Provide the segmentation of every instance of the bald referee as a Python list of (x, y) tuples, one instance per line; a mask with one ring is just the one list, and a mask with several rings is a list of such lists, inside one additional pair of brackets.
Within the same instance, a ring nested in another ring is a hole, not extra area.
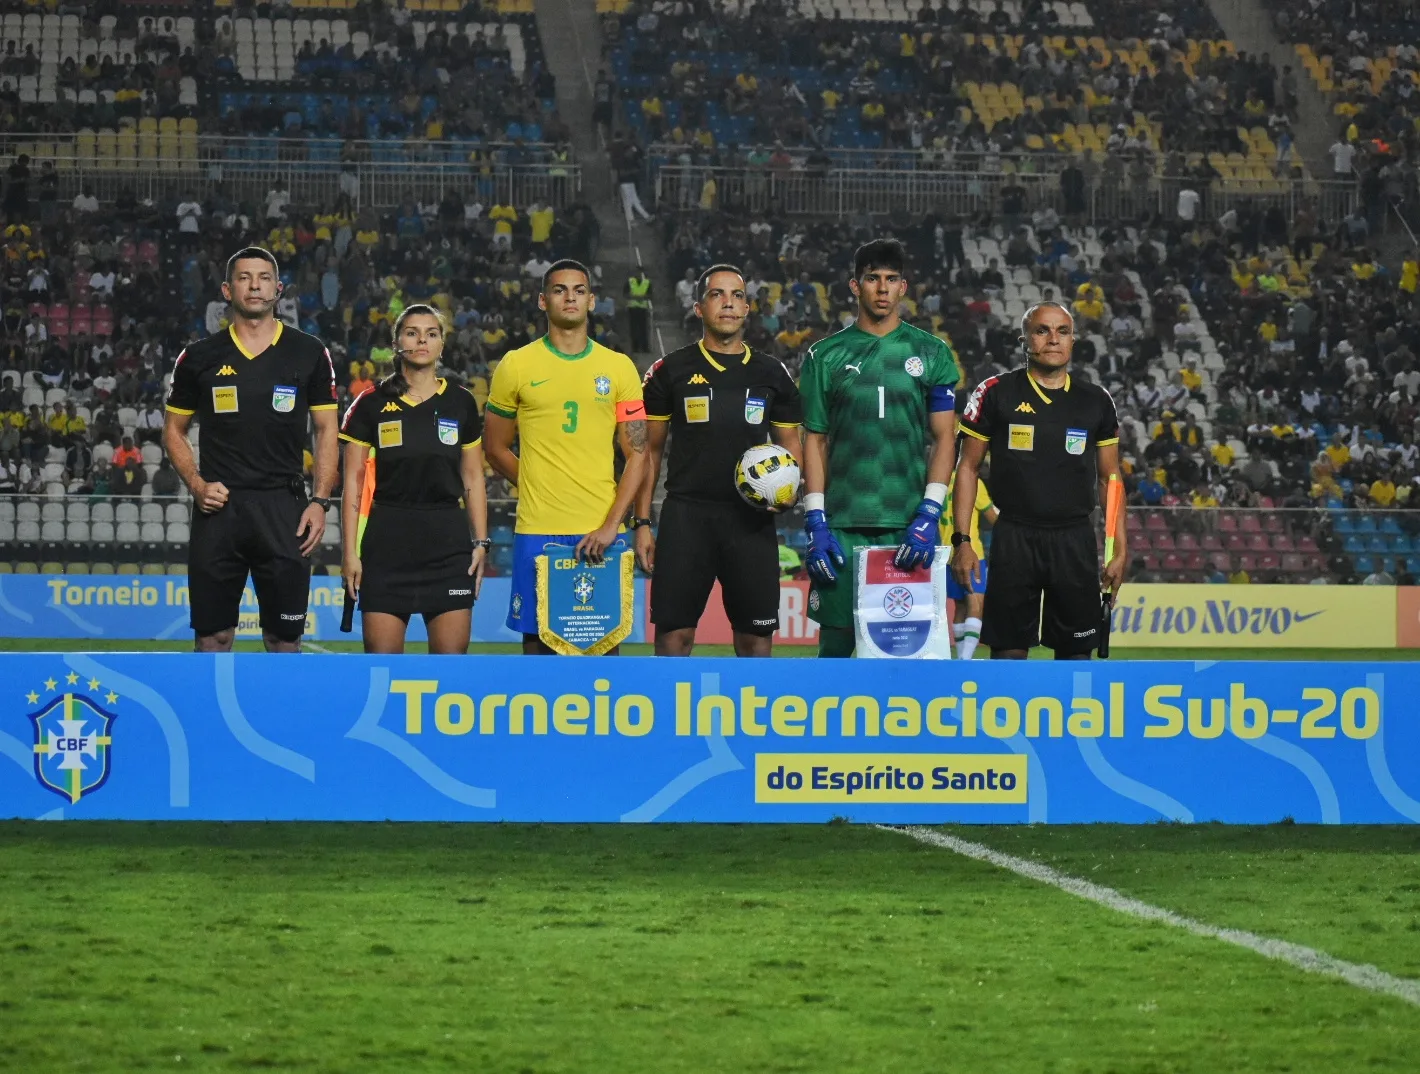
[(1021, 320), (1021, 339), (1027, 360), (1025, 366), (983, 381), (968, 398), (960, 426), (965, 436), (952, 499), (954, 528), (952, 568), (960, 585), (969, 591), (979, 575), (979, 561), (970, 541), (980, 465), (990, 450), (993, 497), (1000, 514), (994, 526), (981, 640), (994, 658), (1025, 659), (1031, 647), (1043, 642), (1060, 659), (1088, 659), (1101, 642), (1101, 591), (1118, 592), (1128, 558), (1124, 535), (1117, 533), (1114, 558), (1101, 571), (1092, 514), (1096, 503), (1105, 503), (1109, 477), (1119, 473), (1118, 420), (1113, 400), (1105, 389), (1069, 374), (1075, 326), (1069, 309), (1048, 301), (1030, 307)]
[[(265, 248), (247, 247), (230, 257), (222, 290), (233, 316), (229, 329), (192, 344), (177, 357), (167, 407), (163, 443), (175, 468), (192, 493), (195, 506), (189, 549), (189, 601), (197, 652), (231, 651), (248, 574), (256, 590), (263, 641), (268, 652), (299, 652), (307, 612), (311, 567), (309, 555), (320, 543), (337, 471), (338, 449), (337, 401), (334, 371), (328, 352), (319, 340), (283, 324), (272, 315), (281, 291), (277, 261)], [(314, 493), (308, 500), (302, 468), (309, 421), (314, 427)], [(201, 467), (196, 462), (187, 433), (194, 417), (201, 422)]]
[[(694, 647), (696, 628), (718, 579), (738, 656), (769, 656), (779, 621), (779, 572), (775, 514), (746, 505), (735, 488), (734, 466), (747, 448), (772, 440), (800, 458), (802, 409), (798, 389), (783, 364), (773, 356), (753, 351), (743, 340), (749, 307), (743, 274), (734, 266), (718, 263), (700, 275), (694, 309), (702, 324), (702, 339), (666, 355), (650, 368), (642, 385), (648, 423), (648, 467), (636, 501), (635, 546), (642, 569), (654, 574), (650, 600), (656, 655), (689, 655)], [(649, 515), (668, 440), (670, 444), (666, 490), (658, 536), (652, 534)]]

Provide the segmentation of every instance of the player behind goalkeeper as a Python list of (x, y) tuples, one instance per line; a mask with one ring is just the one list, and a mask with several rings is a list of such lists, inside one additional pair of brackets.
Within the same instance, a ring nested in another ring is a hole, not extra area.
[(850, 288), (859, 303), (856, 322), (809, 348), (801, 376), (805, 432), (805, 505), (809, 551), (805, 562), (811, 581), (809, 615), (821, 625), (819, 656), (848, 657), (855, 651), (853, 553), (866, 546), (898, 543), (895, 563), (906, 570), (932, 563), (940, 519), (954, 465), (956, 361), (949, 347), (936, 337), (901, 321), (899, 307), (907, 289), (904, 248), (895, 240), (880, 238), (857, 249)]

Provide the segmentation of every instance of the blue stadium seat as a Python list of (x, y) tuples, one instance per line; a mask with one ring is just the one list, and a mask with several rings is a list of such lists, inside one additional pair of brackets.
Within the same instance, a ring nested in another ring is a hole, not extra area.
[(1370, 534), (1377, 532), (1378, 527), (1374, 516), (1368, 513), (1361, 513), (1356, 520), (1356, 530), (1361, 533)]
[(1343, 548), (1346, 553), (1352, 555), (1360, 554), (1366, 551), (1366, 542), (1359, 536), (1352, 534), (1348, 534), (1343, 541)]
[(1353, 559), (1354, 571), (1359, 575), (1366, 575), (1371, 573), (1374, 569), (1374, 562), (1370, 556), (1363, 555)]

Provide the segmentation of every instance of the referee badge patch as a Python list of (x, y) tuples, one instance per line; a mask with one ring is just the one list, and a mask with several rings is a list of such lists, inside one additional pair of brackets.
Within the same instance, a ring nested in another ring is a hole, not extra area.
[(684, 410), (687, 423), (705, 423), (709, 421), (709, 412), (710, 398), (706, 396), (689, 396), (684, 399)]
[(765, 412), (765, 399), (747, 395), (745, 407), (745, 421), (749, 424), (758, 425), (763, 423)]
[(377, 428), (379, 449), (384, 449), (402, 446), (402, 420), (380, 422)]
[(1033, 451), (1035, 430), (1033, 425), (1009, 424), (1008, 429), (1008, 446), (1010, 450)]
[(452, 446), (457, 445), (459, 433), (458, 422), (454, 420), (440, 418), (437, 422), (438, 437), (440, 442), (445, 445)]
[(1065, 435), (1065, 450), (1072, 455), (1083, 455), (1086, 449), (1088, 436), (1087, 430), (1067, 427)]
[(238, 391), (235, 385), (217, 386), (212, 388), (212, 395), (213, 413), (218, 414), (238, 413)]
[(272, 404), (273, 409), (279, 413), (290, 413), (294, 411), (296, 402), (297, 390), (294, 386), (275, 385), (273, 389)]

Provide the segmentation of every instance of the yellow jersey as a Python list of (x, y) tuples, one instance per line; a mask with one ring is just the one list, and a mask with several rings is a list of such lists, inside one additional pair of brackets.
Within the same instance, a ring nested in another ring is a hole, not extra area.
[(486, 410), (518, 422), (519, 447), (519, 494), (515, 531), (523, 534), (582, 535), (602, 527), (615, 500), (614, 441), (618, 422), (644, 419), (641, 379), (631, 358), (590, 340), (581, 355), (565, 355), (555, 350), (546, 336), (506, 354), (493, 373)]
[[(994, 506), (984, 481), (978, 479), (974, 509), (972, 514), (969, 534), (972, 547), (979, 559), (985, 559), (985, 552), (980, 537), (980, 518)], [(948, 487), (948, 500), (940, 524), (940, 544), (949, 547), (953, 523), (951, 517), (951, 505), (955, 482), (954, 472)]]

